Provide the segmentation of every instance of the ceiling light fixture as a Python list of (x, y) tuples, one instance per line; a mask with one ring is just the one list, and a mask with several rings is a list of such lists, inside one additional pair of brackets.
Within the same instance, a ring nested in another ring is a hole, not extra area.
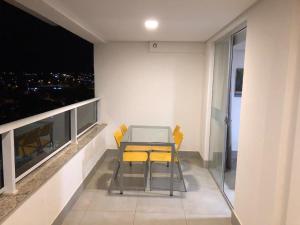
[(146, 19), (144, 26), (145, 24), (146, 29), (149, 30), (155, 30), (157, 29), (159, 24), (157, 20), (151, 19), (147, 20)]

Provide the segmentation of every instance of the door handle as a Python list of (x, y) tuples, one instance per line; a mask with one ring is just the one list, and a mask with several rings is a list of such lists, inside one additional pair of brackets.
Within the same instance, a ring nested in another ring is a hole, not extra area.
[(225, 124), (229, 125), (231, 122), (231, 120), (226, 116), (224, 120)]

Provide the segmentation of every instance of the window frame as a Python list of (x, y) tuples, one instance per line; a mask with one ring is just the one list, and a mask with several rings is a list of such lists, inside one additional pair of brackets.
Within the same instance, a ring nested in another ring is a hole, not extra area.
[[(96, 100), (95, 104), (96, 102), (96, 122), (91, 125), (79, 133), (77, 135), (77, 139), (78, 138), (89, 130), (98, 123), (98, 104), (99, 104)], [(92, 102), (88, 104), (94, 103)], [(78, 106), (77, 110), (78, 112), (78, 108), (79, 108)], [(78, 121), (78, 117), (76, 120)], [(88, 105), (87, 103), (86, 105)], [(77, 131), (75, 132), (77, 133)]]
[[(6, 124), (0, 125), (0, 134), (2, 138), (2, 142), (0, 144), (2, 145), (3, 169), (4, 187), (0, 189), (0, 194), (4, 192), (10, 194), (16, 193), (16, 183), (39, 167), (40, 166), (65, 148), (72, 143), (77, 143), (77, 138), (89, 130), (99, 122), (99, 112), (98, 107), (100, 107), (100, 98), (95, 98), (77, 103), (70, 105), (46, 112), (15, 121)], [(63, 113), (70, 111), (70, 140), (57, 149), (49, 155), (26, 171), (17, 177), (16, 178), (15, 165), (15, 157), (14, 130), (16, 129), (56, 115)], [(81, 133), (73, 136), (75, 130), (77, 134), (77, 118), (72, 117), (72, 114), (77, 115), (77, 109), (82, 106), (86, 105), (95, 102), (96, 102), (96, 123), (95, 123), (87, 128)], [(8, 162), (3, 163), (5, 159), (9, 159)], [(4, 137), (6, 137), (4, 142)]]

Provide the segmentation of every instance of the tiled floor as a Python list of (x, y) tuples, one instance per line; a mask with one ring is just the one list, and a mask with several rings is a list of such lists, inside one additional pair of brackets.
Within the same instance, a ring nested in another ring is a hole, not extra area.
[[(116, 151), (110, 151), (105, 156), (104, 162), (99, 166), (81, 195), (68, 214), (64, 221), (63, 225), (158, 225), (231, 225), (230, 220), (231, 212), (209, 173), (207, 169), (203, 168), (200, 156), (196, 153), (190, 153), (182, 155), (182, 166), (188, 192), (174, 192), (174, 196), (170, 197), (168, 191), (162, 190), (143, 191), (143, 178), (142, 180), (143, 169), (142, 165), (126, 166), (127, 172), (132, 174), (126, 178), (124, 183), (132, 190), (126, 190), (122, 196), (115, 190), (112, 194), (108, 194), (107, 189), (113, 170), (116, 156)], [(155, 165), (153, 169), (153, 174), (154, 178), (152, 187), (156, 189), (168, 188), (168, 178), (164, 176), (167, 174), (157, 172), (167, 172), (169, 168), (164, 165)], [(175, 186), (178, 190), (183, 189), (182, 183), (178, 182)]]

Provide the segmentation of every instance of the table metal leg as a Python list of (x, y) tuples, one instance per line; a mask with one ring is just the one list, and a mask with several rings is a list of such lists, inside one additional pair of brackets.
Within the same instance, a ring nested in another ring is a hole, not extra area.
[(172, 147), (171, 156), (171, 166), (170, 170), (171, 169), (170, 184), (170, 196), (173, 196), (173, 187), (174, 171), (174, 160), (175, 150), (175, 146), (173, 143)]
[(119, 164), (120, 162), (119, 174), (120, 178), (119, 176), (120, 191), (120, 194), (123, 194), (123, 172), (124, 168), (123, 155), (125, 147), (125, 144), (121, 143), (121, 145), (119, 155)]

